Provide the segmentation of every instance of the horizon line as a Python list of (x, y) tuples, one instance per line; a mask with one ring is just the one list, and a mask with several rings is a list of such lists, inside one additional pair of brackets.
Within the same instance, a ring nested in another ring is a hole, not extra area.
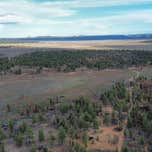
[(52, 38), (50, 37), (55, 38), (63, 38), (78, 37), (86, 37), (101, 36), (128, 36), (143, 35), (152, 35), (152, 31), (151, 33), (136, 33), (128, 34), (130, 33), (126, 34), (102, 34), (104, 35), (100, 34), (93, 34), (79, 35), (44, 35), (32, 36), (18, 37), (0, 37), (0, 39), (21, 39), (36, 38), (43, 38), (48, 37)]

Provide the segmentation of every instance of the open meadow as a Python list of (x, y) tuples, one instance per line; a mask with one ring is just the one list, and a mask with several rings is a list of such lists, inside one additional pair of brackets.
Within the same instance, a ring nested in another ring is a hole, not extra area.
[(36, 75), (35, 75), (24, 73), (18, 76), (14, 75), (10, 75), (5, 77), (2, 76), (0, 80), (0, 100), (1, 104), (2, 102), (6, 103), (8, 101), (12, 103), (16, 102), (17, 101), (24, 102), (23, 99), (25, 100), (29, 100), (30, 98), (34, 101), (34, 98), (39, 99), (44, 97), (48, 97), (56, 95), (67, 95), (71, 97), (75, 97), (83, 95), (87, 95), (92, 94), (92, 95), (97, 94), (97, 89), (101, 89), (113, 84), (115, 82), (129, 79), (133, 73), (133, 71), (129, 70), (122, 70), (116, 69), (114, 70), (110, 70), (96, 71), (92, 70), (80, 71), (66, 73), (50, 72), (46, 72)]

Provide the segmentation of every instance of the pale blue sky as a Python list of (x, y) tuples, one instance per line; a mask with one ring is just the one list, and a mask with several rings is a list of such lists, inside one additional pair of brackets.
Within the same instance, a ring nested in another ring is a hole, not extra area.
[(94, 35), (117, 34), (123, 34), (152, 33), (152, 0), (0, 0), (0, 37), (16, 37), (39, 36), (58, 36), (81, 35)]

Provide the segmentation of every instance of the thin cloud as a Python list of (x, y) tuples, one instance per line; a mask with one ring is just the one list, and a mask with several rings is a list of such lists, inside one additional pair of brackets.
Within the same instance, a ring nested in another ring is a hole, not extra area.
[(67, 1), (69, 0), (62, 0), (64, 1), (59, 0), (61, 1), (43, 2), (45, 5), (61, 6), (65, 6), (69, 8), (73, 8), (86, 7), (105, 7), (118, 6), (122, 5), (120, 6), (136, 4), (149, 3), (152, 1), (150, 0), (125, 0), (127, 1), (123, 0), (106, 0), (108, 1), (102, 0), (73, 0)]
[[(0, 0), (0, 37), (18, 37), (29, 36), (52, 35), (56, 35), (60, 36), (69, 35), (79, 35), (100, 34), (133, 33), (139, 32), (144, 33), (147, 31), (151, 32), (152, 30), (150, 27), (150, 24), (152, 27), (152, 17), (151, 19), (152, 9), (150, 3), (152, 4), (151, 0), (129, 0), (125, 1), (121, 0), (71, 0), (49, 1), (45, 1), (41, 2), (29, 0)], [(110, 13), (108, 15), (104, 13), (107, 7)], [(93, 11), (97, 8), (99, 9), (100, 6), (102, 11)], [(144, 5), (148, 5), (149, 10), (145, 8)], [(143, 7), (137, 8), (135, 7), (139, 5)], [(129, 9), (125, 10), (126, 6)], [(132, 9), (129, 10), (130, 5)], [(112, 9), (116, 7), (118, 9)]]

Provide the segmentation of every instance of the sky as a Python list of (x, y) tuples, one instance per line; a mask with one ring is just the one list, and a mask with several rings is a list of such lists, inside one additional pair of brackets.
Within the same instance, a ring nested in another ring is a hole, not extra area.
[(123, 34), (133, 34), (152, 33), (152, 0), (0, 0), (0, 38), (15, 37), (23, 37), (46, 36), (63, 36), (86, 35), (100, 35)]

